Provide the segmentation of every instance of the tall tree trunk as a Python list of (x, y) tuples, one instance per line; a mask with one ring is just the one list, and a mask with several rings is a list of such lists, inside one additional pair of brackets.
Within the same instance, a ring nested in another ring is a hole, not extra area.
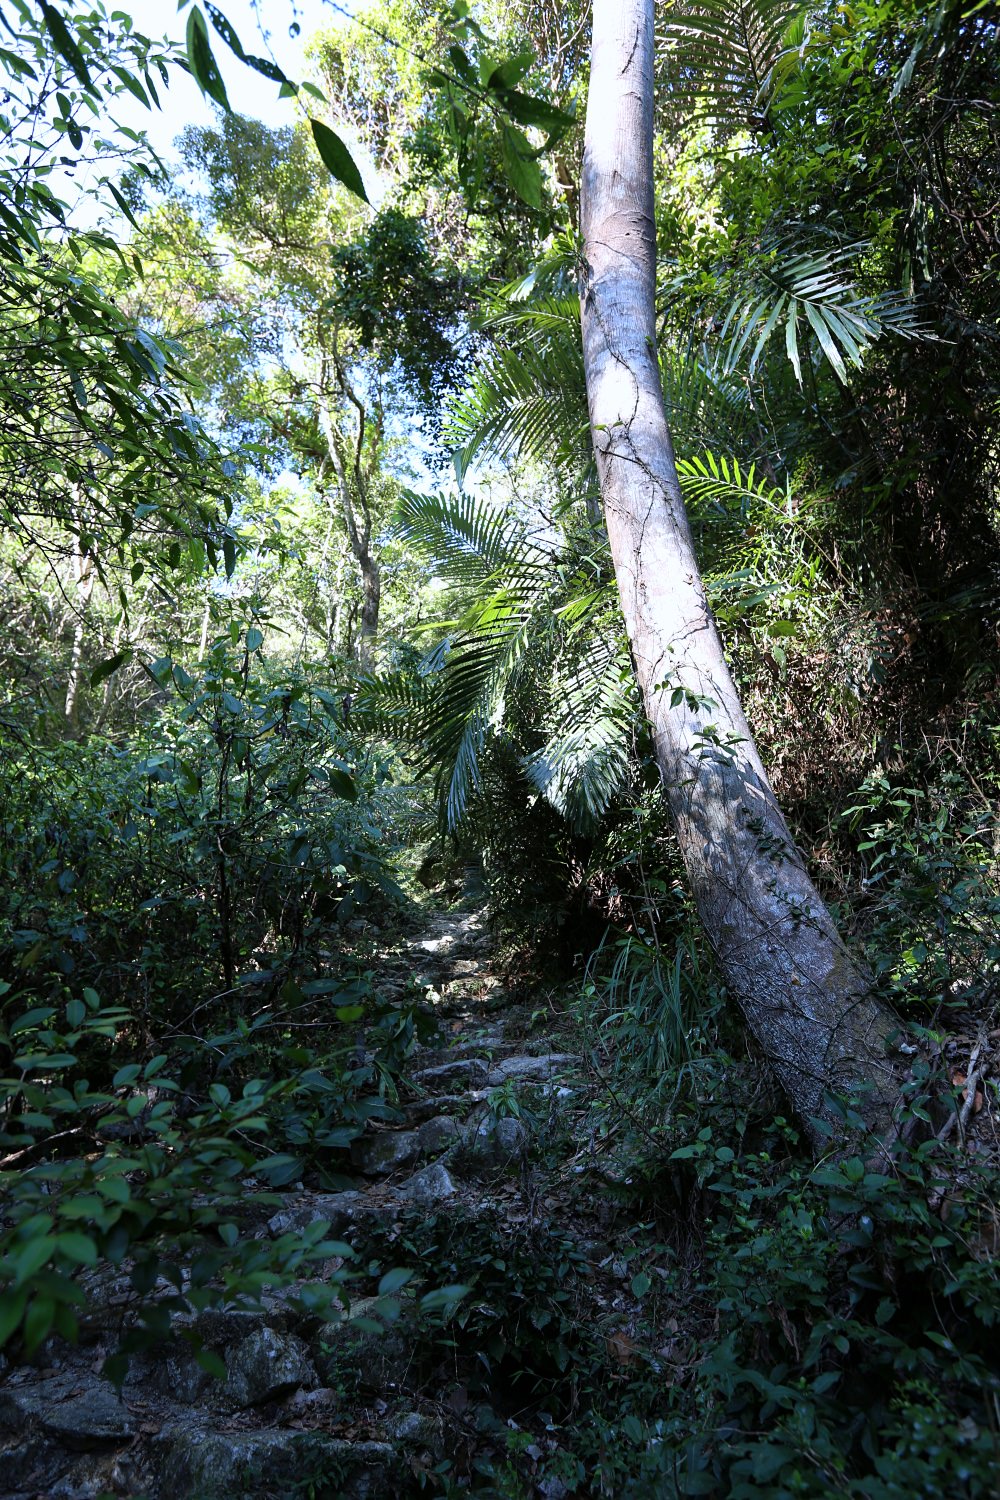
[(370, 670), (373, 665), (375, 644), (378, 630), (381, 594), (381, 572), (369, 552), (360, 561), (362, 577), (362, 600), (358, 646), (358, 664), (364, 672)]
[(868, 977), (846, 950), (797, 852), (750, 734), (705, 593), (680, 492), (662, 395), (655, 340), (655, 232), (653, 178), (653, 0), (594, 0), (592, 55), (582, 186), (583, 270), (581, 280), (582, 332), (592, 436), (620, 598), (645, 709), (652, 727), (658, 762), (696, 905), (727, 986), (817, 1146), (826, 1138), (812, 1121), (834, 1117), (827, 1095), (861, 1094), (861, 1115), (879, 1136), (890, 1132), (899, 1084), (899, 1059), (892, 1042), (898, 1023), (872, 995)]
[(352, 392), (351, 398), (357, 404), (359, 412), (359, 433), (353, 468), (349, 470), (329, 406), (321, 406), (321, 419), (331, 462), (337, 477), (344, 523), (351, 551), (358, 565), (362, 582), (362, 601), (357, 649), (358, 664), (362, 671), (371, 670), (378, 631), (381, 596), (381, 569), (371, 550), (372, 516), (367, 497), (368, 479), (362, 467), (361, 458), (365, 429), (365, 411)]
[(64, 706), (64, 714), (71, 729), (74, 733), (78, 730), (79, 708), (79, 691), (81, 679), (87, 615), (95, 581), (94, 559), (91, 553), (84, 550), (79, 538), (74, 541), (73, 564), (74, 581), (76, 592), (76, 615)]

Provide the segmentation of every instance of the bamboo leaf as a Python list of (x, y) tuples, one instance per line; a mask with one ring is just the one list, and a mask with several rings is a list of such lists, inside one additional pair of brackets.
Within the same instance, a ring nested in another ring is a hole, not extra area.
[(332, 129), (319, 120), (309, 119), (314, 139), (323, 163), (332, 176), (365, 202), (369, 202), (362, 176), (345, 144)]

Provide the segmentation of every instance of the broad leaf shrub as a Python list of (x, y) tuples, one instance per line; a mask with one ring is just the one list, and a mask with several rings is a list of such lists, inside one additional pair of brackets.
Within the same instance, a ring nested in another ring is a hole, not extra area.
[[(257, 1198), (299, 1180), (340, 1187), (350, 1144), (372, 1117), (393, 1117), (397, 1077), (419, 1027), (414, 1005), (382, 1003), (362, 962), (345, 952), (345, 923), (357, 909), (380, 912), (399, 898), (389, 868), (390, 767), (350, 740), (335, 694), (300, 675), (278, 674), (259, 660), (261, 633), (252, 627), (215, 643), (195, 676), (168, 658), (151, 665), (160, 700), (155, 721), (139, 728), (130, 746), (4, 733), (0, 793), (0, 1200), (0, 1340), (14, 1356), (31, 1355), (51, 1332), (70, 1339), (101, 1303), (102, 1285), (115, 1270), (131, 1279), (133, 1318), (121, 1352), (164, 1334), (174, 1313), (309, 1276), (310, 1266), (337, 1253), (315, 1232), (271, 1242), (249, 1238), (240, 1205), (249, 1184)], [(300, 1292), (322, 1309), (335, 1309), (347, 1271), (324, 1289)]]
[(276, 674), (254, 660), (260, 634), (251, 628), (242, 640), (218, 642), (197, 678), (169, 658), (151, 664), (162, 698), (157, 715), (125, 749), (97, 741), (31, 745), (0, 727), (4, 756), (0, 780), (0, 863), (5, 902), (0, 911), (0, 978), (30, 980), (39, 991), (70, 976), (128, 1002), (151, 1028), (181, 1023), (196, 1003), (252, 983), (257, 997), (314, 964), (322, 934), (347, 919), (358, 902), (392, 900), (398, 894), (388, 869), (389, 766), (352, 741), (341, 724), (339, 700), (328, 690), (294, 674)]
[[(165, 1055), (115, 1068), (113, 1052), (135, 1020), (120, 1007), (105, 1007), (88, 987), (81, 995), (14, 1015), (0, 1034), (6, 1062), (0, 1081), (0, 1186), (4, 1206), (0, 1229), (0, 1344), (30, 1358), (51, 1332), (74, 1342), (93, 1291), (99, 1307), (101, 1278), (117, 1267), (128, 1272), (136, 1321), (123, 1338), (122, 1353), (142, 1347), (168, 1331), (172, 1314), (258, 1294), (265, 1287), (308, 1276), (310, 1266), (349, 1251), (318, 1232), (284, 1236), (275, 1242), (246, 1238), (240, 1209), (249, 1173), (264, 1191), (301, 1167), (292, 1156), (270, 1148), (275, 1105), (309, 1086), (309, 1079), (248, 1080), (236, 1095), (220, 1082), (211, 1084), (204, 1099), (194, 1101), (165, 1070)], [(334, 1312), (349, 1272), (299, 1292), (316, 1311)], [(88, 1074), (102, 1074), (107, 1081), (94, 1084)]]
[[(773, 1096), (729, 1087), (734, 1062), (716, 1051), (716, 1067), (679, 1065), (669, 1116), (632, 1133), (632, 1153), (619, 1167), (624, 1210), (646, 1222), (631, 1233), (631, 1289), (642, 1305), (633, 1327), (637, 1353), (630, 1380), (615, 1402), (594, 1381), (588, 1414), (571, 1448), (579, 1466), (576, 1492), (639, 1497), (663, 1494), (752, 1497), (845, 1495), (886, 1500), (951, 1492), (984, 1497), (994, 1494), (998, 1447), (995, 1413), (1000, 1386), (996, 1339), (1000, 1300), (995, 1271), (1000, 1173), (974, 1148), (962, 1152), (931, 1137), (897, 1149), (883, 1169), (835, 1153), (815, 1167), (803, 1157), (797, 1131), (773, 1109)], [(925, 1079), (916, 1079), (911, 1106), (916, 1124), (926, 1130)]]
[(996, 932), (1000, 910), (1000, 873), (997, 862), (996, 731), (971, 724), (964, 727), (974, 740), (963, 757), (951, 741), (940, 765), (917, 760), (902, 774), (879, 766), (864, 779), (842, 815), (842, 824), (856, 845), (862, 883), (856, 918), (883, 986), (904, 1014), (940, 1019), (993, 1013), (1000, 990), (1000, 941)]

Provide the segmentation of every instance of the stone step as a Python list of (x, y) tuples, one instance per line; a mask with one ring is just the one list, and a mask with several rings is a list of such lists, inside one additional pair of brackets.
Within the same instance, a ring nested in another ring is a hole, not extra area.
[(498, 1087), (508, 1081), (523, 1081), (527, 1082), (546, 1081), (576, 1065), (580, 1061), (576, 1055), (562, 1053), (553, 1053), (536, 1056), (528, 1055), (516, 1055), (508, 1057), (491, 1068), (486, 1081), (490, 1087)]
[(457, 1058), (449, 1061), (418, 1070), (411, 1075), (411, 1082), (427, 1088), (442, 1089), (453, 1089), (457, 1086), (467, 1085), (471, 1087), (479, 1086), (485, 1081), (489, 1066), (482, 1058)]
[(308, 1432), (285, 1428), (268, 1428), (247, 1432), (217, 1432), (184, 1424), (163, 1432), (157, 1442), (160, 1477), (156, 1500), (205, 1500), (209, 1497), (251, 1497), (310, 1493), (338, 1495), (339, 1500), (374, 1500), (378, 1497), (407, 1493), (405, 1461), (388, 1442), (349, 1441), (318, 1431)]

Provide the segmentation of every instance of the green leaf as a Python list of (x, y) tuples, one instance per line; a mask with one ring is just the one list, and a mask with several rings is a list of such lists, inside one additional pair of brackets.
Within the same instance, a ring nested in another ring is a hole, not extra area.
[(241, 62), (246, 62), (246, 55), (237, 33), (226, 17), (215, 5), (208, 3), (206, 7), (210, 19), (214, 28)]
[(512, 89), (500, 89), (497, 98), (511, 118), (521, 125), (538, 127), (548, 132), (564, 131), (575, 123), (574, 117), (564, 112), (544, 99), (524, 94)]
[(243, 63), (274, 82), (285, 85), (289, 82), (281, 68), (271, 60), (246, 53), (234, 28), (223, 13), (214, 4), (207, 4), (206, 8), (214, 28), (237, 58)]
[(514, 85), (521, 80), (528, 71), (535, 60), (535, 53), (533, 47), (527, 46), (486, 72), (483, 82), (487, 88), (493, 90), (513, 89)]
[(41, 0), (41, 8), (45, 23), (57, 52), (68, 62), (82, 85), (92, 91), (94, 87), (83, 55), (77, 43), (68, 29), (62, 16), (53, 5)]
[(217, 102), (227, 113), (231, 111), (223, 79), (211, 47), (207, 25), (200, 9), (195, 5), (189, 14), (186, 36), (187, 57), (192, 73), (202, 92)]
[(394, 1268), (381, 1277), (378, 1288), (378, 1296), (388, 1296), (395, 1292), (410, 1281), (414, 1274), (412, 1270), (401, 1268)]
[(56, 1310), (55, 1300), (47, 1296), (38, 1296), (33, 1299), (27, 1311), (24, 1321), (24, 1344), (26, 1356), (30, 1359), (51, 1330)]
[(520, 198), (532, 208), (540, 211), (542, 182), (541, 172), (529, 142), (522, 132), (511, 126), (504, 126), (501, 139), (502, 158), (505, 173), (511, 186)]
[(76, 997), (67, 1002), (66, 1009), (67, 1020), (71, 1027), (78, 1028), (86, 1017), (87, 1013), (87, 1008), (83, 1001)]
[(18, 1286), (24, 1283), (47, 1263), (54, 1251), (56, 1243), (55, 1237), (51, 1235), (39, 1235), (23, 1246), (18, 1248), (12, 1256), (15, 1272), (15, 1279)]
[(340, 796), (352, 803), (357, 802), (358, 788), (354, 778), (344, 771), (333, 767), (327, 769), (327, 775), (331, 788)]
[(638, 1298), (644, 1297), (650, 1289), (652, 1283), (649, 1275), (645, 1272), (639, 1272), (631, 1279), (631, 1289), (634, 1295)]
[(130, 659), (132, 653), (130, 648), (125, 648), (101, 663), (92, 673), (90, 679), (90, 687), (96, 687), (116, 672), (124, 663)]
[(236, 542), (232, 536), (226, 535), (223, 539), (223, 550), (225, 570), (227, 579), (231, 578), (235, 569), (237, 554)]
[(339, 1007), (335, 1012), (336, 1018), (343, 1023), (351, 1023), (360, 1019), (365, 1015), (365, 1007), (361, 1005)]
[(422, 1310), (429, 1311), (445, 1308), (451, 1308), (468, 1295), (471, 1290), (470, 1286), (460, 1285), (449, 1285), (427, 1293), (421, 1298), (420, 1305)]
[(28, 1011), (14, 1021), (9, 1028), (10, 1037), (40, 1025), (55, 1015), (54, 1007), (40, 1007)]
[(0, 1300), (0, 1347), (3, 1346), (20, 1325), (23, 1316), (28, 1294), (26, 1288), (13, 1295), (8, 1290)]
[(789, 310), (786, 325), (786, 353), (793, 367), (797, 382), (802, 385), (802, 374), (800, 357), (798, 347), (798, 303), (792, 299), (789, 304)]
[(97, 1263), (98, 1253), (94, 1240), (88, 1236), (78, 1232), (72, 1231), (58, 1234), (56, 1241), (59, 1252), (76, 1264), (92, 1266)]
[(846, 383), (847, 379), (847, 372), (839, 349), (833, 338), (823, 309), (806, 302), (805, 309), (807, 318), (814, 331), (827, 358), (841, 380)]
[(224, 1380), (227, 1375), (227, 1368), (221, 1357), (216, 1353), (207, 1349), (199, 1349), (195, 1355), (196, 1361), (201, 1368), (217, 1379)]
[(264, 638), (262, 633), (258, 627), (252, 627), (248, 629), (246, 637), (246, 647), (249, 652), (256, 652), (261, 647)]
[(361, 174), (345, 144), (335, 132), (319, 120), (309, 119), (314, 139), (323, 163), (332, 176), (365, 202), (369, 202)]

